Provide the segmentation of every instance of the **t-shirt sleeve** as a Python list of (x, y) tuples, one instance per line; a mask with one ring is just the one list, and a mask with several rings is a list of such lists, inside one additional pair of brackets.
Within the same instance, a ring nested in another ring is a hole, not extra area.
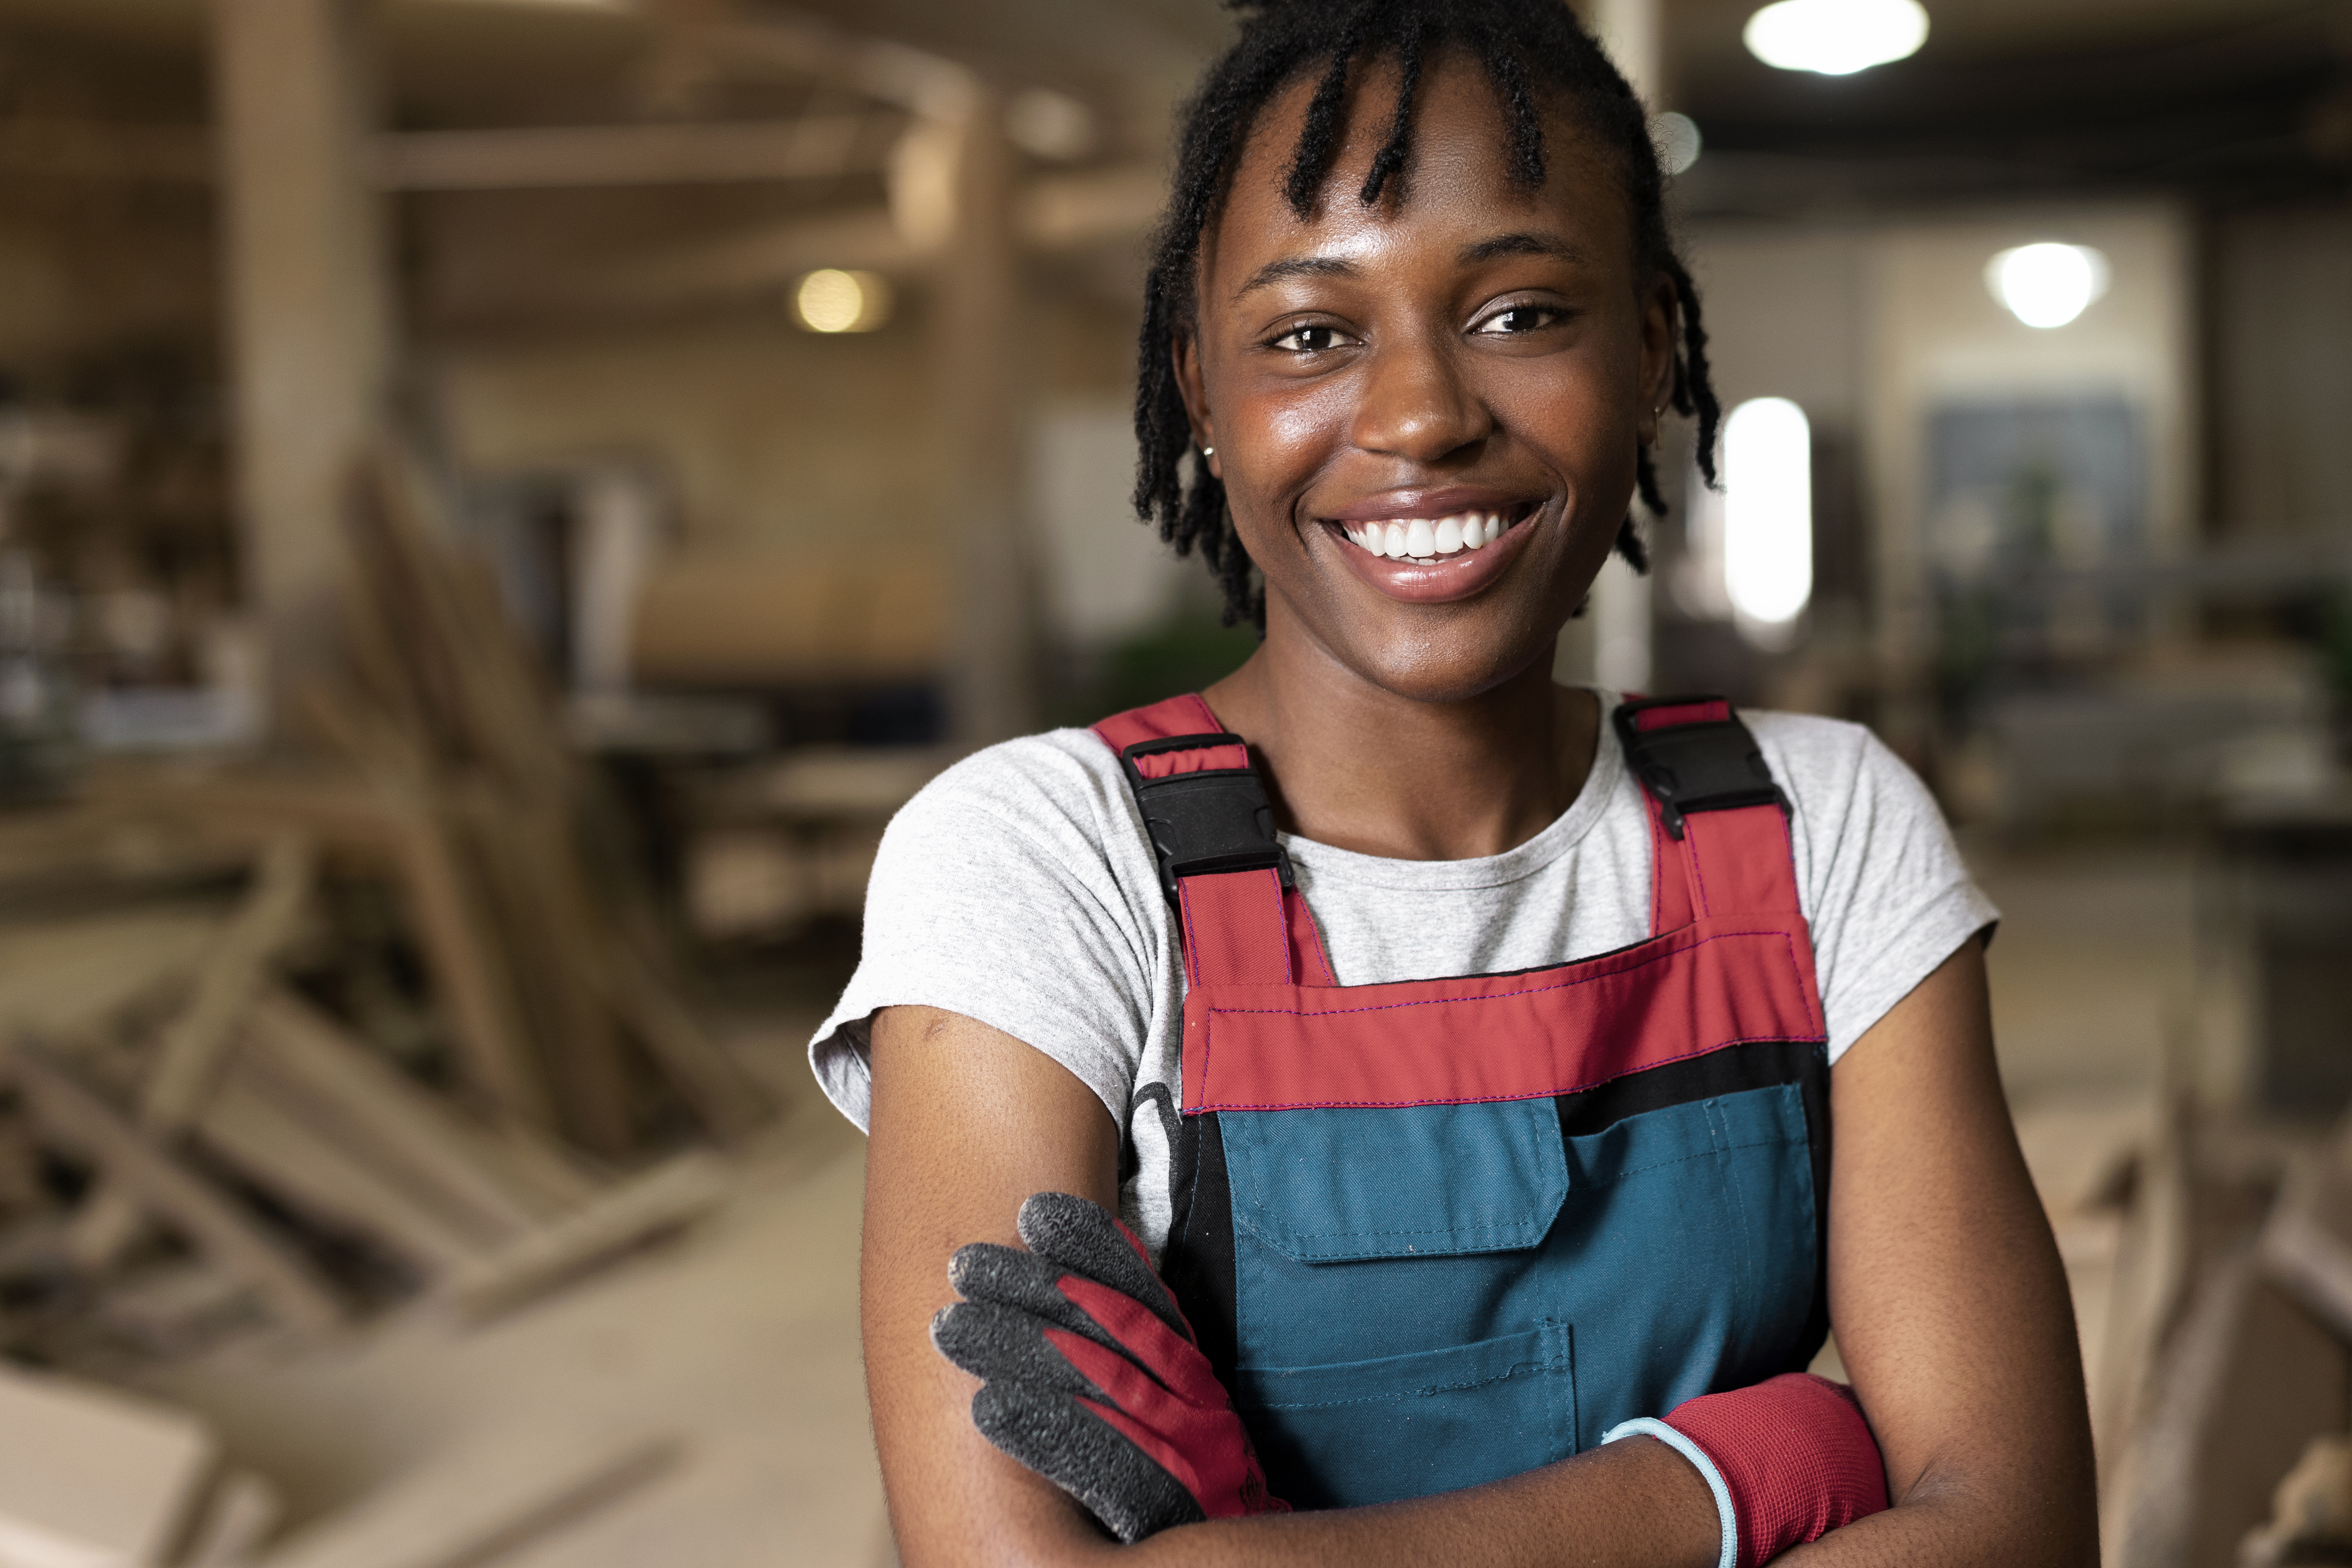
[(1792, 799), (1792, 847), (1811, 933), (1832, 1062), (1964, 942), (1998, 921), (2000, 912), (1972, 880), (1941, 812), (1920, 779), (1868, 731), (1854, 724), (1784, 715), (1757, 714), (1752, 726)]
[(1155, 900), (1139, 905), (1123, 880), (1151, 874), (1139, 827), (1129, 820), (1116, 784), (1046, 736), (992, 747), (943, 773), (898, 813), (884, 834), (867, 889), (860, 963), (835, 1010), (811, 1043), (811, 1063), (828, 1099), (863, 1130), (870, 1110), (869, 1024), (878, 1008), (923, 1005), (964, 1015), (1020, 1039), (1060, 1063), (1092, 1089), (1123, 1126), (1154, 1003), (1153, 977), (1165, 920)]

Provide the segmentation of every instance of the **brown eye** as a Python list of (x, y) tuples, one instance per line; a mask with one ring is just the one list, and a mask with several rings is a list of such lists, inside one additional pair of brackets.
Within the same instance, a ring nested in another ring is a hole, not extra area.
[(1537, 331), (1554, 324), (1563, 313), (1555, 309), (1531, 305), (1518, 305), (1504, 309), (1480, 321), (1475, 331), (1484, 335), (1518, 335)]
[(1297, 327), (1273, 340), (1270, 346), (1287, 353), (1308, 354), (1322, 353), (1340, 345), (1342, 336), (1337, 329), (1323, 325), (1305, 325)]

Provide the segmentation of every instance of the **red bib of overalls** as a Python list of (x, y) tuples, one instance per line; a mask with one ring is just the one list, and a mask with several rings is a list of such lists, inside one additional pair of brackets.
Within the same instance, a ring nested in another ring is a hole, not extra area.
[(1652, 936), (1597, 958), (1524, 972), (1344, 987), (1334, 981), (1313, 915), (1293, 880), (1245, 745), (1193, 695), (1106, 719), (1095, 731), (1118, 753), (1178, 918), (1187, 978), (1171, 1227), (1161, 1267), (1251, 1432), (1275, 1493), (1300, 1507), (1353, 1506), (1433, 1493), (1514, 1475), (1579, 1451), (1616, 1423), (1808, 1364), (1827, 1330), (1821, 1263), (1827, 1151), (1825, 1028), (1791, 859), (1784, 798), (1728, 704), (1706, 698), (1624, 703), (1614, 721), (1650, 801), (1654, 854)]

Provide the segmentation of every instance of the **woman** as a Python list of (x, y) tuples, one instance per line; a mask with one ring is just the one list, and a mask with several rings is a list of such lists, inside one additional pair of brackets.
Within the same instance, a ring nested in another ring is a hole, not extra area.
[[(989, 750), (942, 776), (894, 823), (874, 874), (862, 966), (812, 1050), (827, 1093), (870, 1131), (863, 1299), (869, 1389), (898, 1548), (908, 1564), (1073, 1563), (1114, 1551), (1184, 1563), (1731, 1563), (1794, 1545), (1806, 1563), (2081, 1563), (2095, 1557), (2087, 1419), (2063, 1274), (2011, 1131), (1993, 1065), (1980, 951), (1993, 918), (1916, 780), (1855, 727), (1696, 702), (1638, 705), (1550, 681), (1553, 643), (1612, 546), (1642, 563), (1627, 511), (1669, 408), (1716, 432), (1696, 294), (1671, 246), (1641, 106), (1567, 12), (1549, 0), (1262, 5), (1188, 109), (1171, 210), (1158, 238), (1141, 348), (1142, 504), (1181, 552), (1197, 547), (1265, 640), (1244, 668), (1199, 696)], [(1801, 1370), (1833, 1324), (1861, 1415)], [(1123, 1213), (1139, 1239), (1127, 1251), (1099, 1210)]]

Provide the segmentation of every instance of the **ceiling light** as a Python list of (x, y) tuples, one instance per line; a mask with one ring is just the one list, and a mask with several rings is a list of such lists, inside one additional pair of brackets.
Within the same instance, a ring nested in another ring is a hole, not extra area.
[(2053, 242), (2039, 242), (2001, 251), (1989, 261), (1984, 277), (1994, 298), (2027, 326), (2052, 330), (2070, 323), (2106, 291), (2111, 271), (2105, 256), (2094, 247)]
[(1759, 59), (1777, 68), (1840, 76), (1906, 58), (1918, 50), (1928, 34), (1928, 16), (1917, 0), (1780, 0), (1751, 15), (1742, 36), (1748, 49)]
[(1801, 409), (1788, 398), (1765, 397), (1741, 403), (1726, 420), (1723, 437), (1723, 541), (1725, 587), (1733, 608), (1742, 620), (1773, 627), (1791, 621), (1809, 602), (1812, 582), (1812, 523), (1810, 423)]
[(1095, 116), (1086, 104), (1067, 95), (1045, 89), (1031, 89), (1014, 95), (1005, 106), (1004, 125), (1007, 135), (1020, 149), (1048, 161), (1069, 162), (1082, 158), (1094, 150), (1098, 133)]
[(826, 334), (870, 331), (883, 324), (888, 316), (891, 300), (887, 280), (871, 272), (827, 268), (811, 272), (800, 279), (792, 295), (793, 312), (799, 323), (808, 331)]
[(1669, 111), (1656, 116), (1652, 124), (1652, 137), (1664, 172), (1669, 175), (1680, 175), (1696, 163), (1703, 148), (1703, 138), (1696, 122), (1683, 113)]

